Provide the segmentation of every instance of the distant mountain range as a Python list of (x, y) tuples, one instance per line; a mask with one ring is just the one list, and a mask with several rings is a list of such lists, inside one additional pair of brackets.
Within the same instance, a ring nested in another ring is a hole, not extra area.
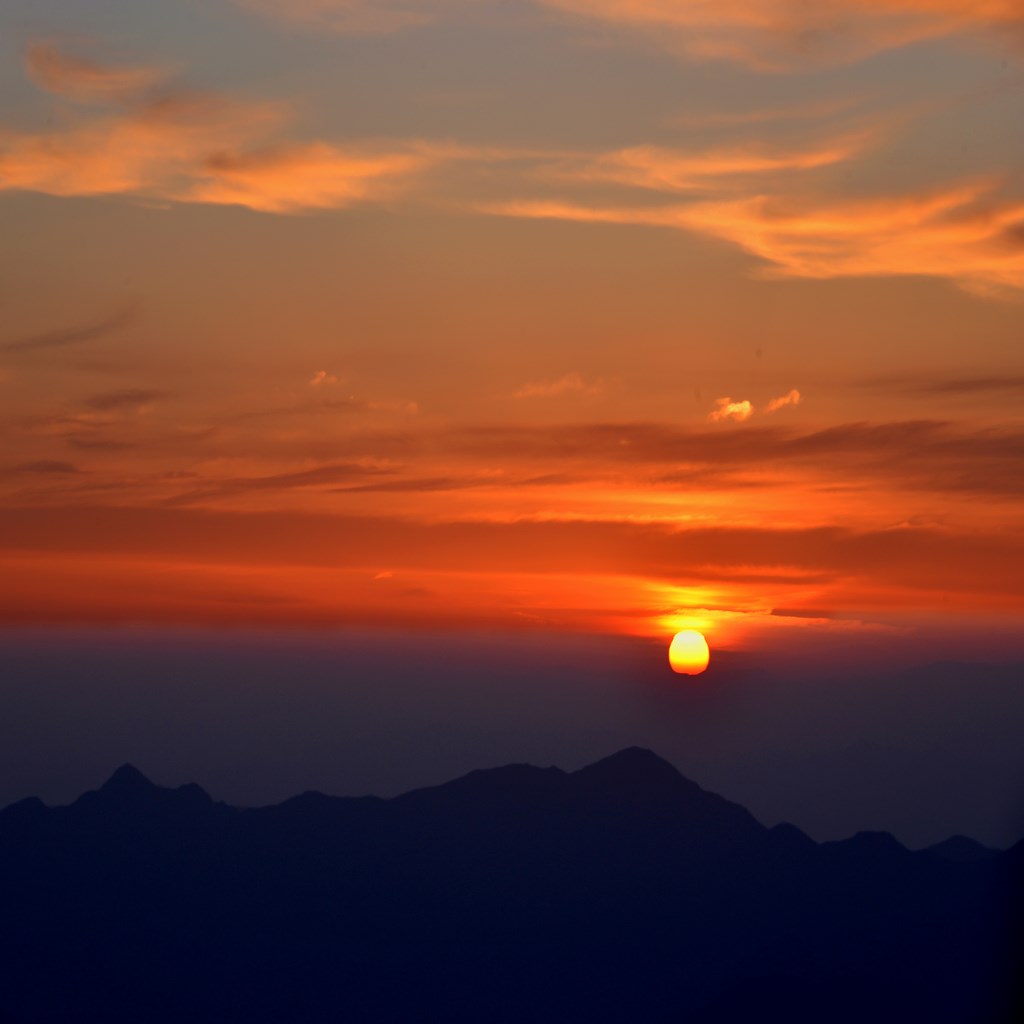
[(392, 799), (330, 797), (312, 791), (270, 808), (236, 808), (215, 802), (197, 785), (161, 789), (129, 765), (69, 806), (50, 808), (31, 798), (0, 811), (0, 1024), (31, 1022), (591, 1022), (997, 1022), (1018, 1020), (1024, 844), (996, 853), (962, 836), (914, 853), (886, 833), (862, 833), (842, 842), (817, 844), (792, 825), (764, 828), (741, 806), (701, 789), (652, 752), (632, 747), (574, 773), (519, 764), (480, 772)]

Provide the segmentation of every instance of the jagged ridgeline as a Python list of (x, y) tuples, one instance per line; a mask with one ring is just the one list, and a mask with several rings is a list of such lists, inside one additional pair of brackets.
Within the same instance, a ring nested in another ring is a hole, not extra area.
[(885, 833), (863, 833), (843, 842), (817, 844), (790, 824), (765, 829), (744, 808), (703, 790), (649, 751), (632, 748), (574, 773), (519, 764), (474, 774), (392, 799), (330, 797), (311, 791), (274, 807), (242, 809), (215, 802), (197, 785), (161, 789), (129, 765), (68, 807), (49, 808), (31, 798), (0, 812), (0, 1022), (305, 1021), (513, 1022), (637, 1021), (916, 1021), (975, 1022), (1013, 1020), (1023, 846), (998, 854), (960, 837), (926, 851), (910, 852)]

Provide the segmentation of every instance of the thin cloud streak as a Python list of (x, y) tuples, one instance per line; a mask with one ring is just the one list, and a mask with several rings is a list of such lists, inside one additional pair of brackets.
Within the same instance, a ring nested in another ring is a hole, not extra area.
[(711, 4), (705, 0), (538, 0), (545, 5), (570, 15), (638, 33), (665, 49), (692, 59), (730, 61), (761, 71), (784, 71), (854, 63), (879, 52), (977, 31), (995, 32), (1024, 25), (1024, 14), (1017, 0), (817, 0), (812, 5), (798, 0), (730, 0)]
[(554, 201), (529, 201), (491, 204), (482, 210), (501, 216), (671, 228), (725, 240), (764, 261), (773, 275), (814, 279), (850, 277), (918, 276), (941, 278), (987, 298), (1024, 288), (1024, 247), (1018, 238), (1024, 226), (1024, 202), (999, 197), (994, 182), (981, 182), (947, 188), (923, 195), (891, 199), (822, 201), (769, 195), (659, 207), (606, 207)]
[(862, 382), (863, 387), (895, 391), (899, 393), (926, 396), (982, 396), (1001, 393), (1024, 393), (1024, 376), (1008, 373), (1000, 376), (968, 376), (939, 379), (924, 379), (906, 376), (894, 376), (870, 378)]
[(660, 146), (637, 146), (606, 153), (593, 158), (557, 164), (548, 172), (551, 177), (583, 183), (604, 182), (664, 192), (710, 191), (714, 193), (728, 192), (739, 184), (735, 180), (787, 172), (811, 171), (846, 162), (863, 153), (878, 135), (877, 131), (861, 131), (801, 148), (774, 146), (750, 142), (730, 147), (693, 152)]
[(147, 407), (156, 401), (169, 397), (168, 393), (162, 390), (146, 389), (125, 389), (118, 391), (94, 396), (85, 400), (82, 404), (87, 408), (103, 412), (127, 410), (138, 411)]
[(518, 399), (545, 398), (551, 398), (573, 393), (582, 393), (595, 394), (600, 390), (598, 385), (588, 385), (577, 371), (572, 371), (559, 378), (536, 380), (525, 384), (513, 393), (512, 397)]
[[(813, 5), (797, 0), (724, 0), (715, 4), (704, 0), (521, 0), (521, 6), (557, 12), (576, 23), (601, 25), (619, 31), (622, 42), (639, 37), (688, 59), (728, 61), (760, 71), (780, 72), (853, 63), (883, 51), (979, 31), (998, 32), (1024, 24), (1024, 14), (1016, 0), (818, 0)], [(293, 28), (358, 36), (391, 34), (487, 7), (501, 9), (498, 0), (305, 0), (233, 0), (240, 9)]]
[(292, 513), (245, 513), (183, 509), (136, 509), (93, 507), (85, 521), (77, 508), (0, 509), (0, 551), (31, 551), (44, 555), (114, 556), (117, 560), (220, 565), (301, 566), (358, 569), (452, 573), (567, 575), (589, 577), (604, 575), (663, 581), (684, 587), (717, 580), (777, 580), (780, 586), (852, 587), (863, 598), (870, 580), (875, 602), (886, 603), (905, 590), (926, 591), (939, 585), (946, 594), (987, 594), (997, 602), (1017, 607), (1024, 599), (1024, 545), (1017, 533), (915, 528), (861, 530), (837, 527), (788, 528), (716, 527), (586, 521), (446, 522), (424, 523), (402, 518), (315, 515)]
[(101, 339), (117, 331), (131, 323), (136, 317), (133, 309), (126, 308), (103, 320), (78, 326), (38, 333), (22, 338), (0, 343), (0, 351), (19, 354), (56, 349), (82, 344)]
[(451, 0), (337, 0), (235, 0), (237, 6), (250, 13), (290, 26), (318, 32), (331, 32), (345, 35), (368, 36), (389, 34), (430, 22), (445, 8), (454, 6)]

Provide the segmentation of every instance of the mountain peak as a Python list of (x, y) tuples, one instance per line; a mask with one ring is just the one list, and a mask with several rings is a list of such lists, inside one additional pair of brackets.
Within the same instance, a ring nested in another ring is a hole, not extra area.
[(574, 773), (578, 778), (613, 783), (630, 787), (656, 788), (677, 787), (689, 783), (676, 768), (649, 749), (631, 746), (585, 767)]
[(156, 788), (138, 769), (129, 763), (125, 763), (119, 767), (101, 788), (101, 792), (126, 794), (146, 792)]
[(927, 847), (926, 851), (941, 857), (945, 860), (955, 863), (974, 863), (992, 860), (999, 855), (999, 851), (987, 847), (973, 839), (962, 835), (954, 835), (940, 842)]
[(583, 770), (601, 767), (612, 768), (619, 770), (642, 771), (655, 771), (661, 773), (670, 772), (675, 775), (679, 774), (673, 766), (650, 749), (634, 745), (623, 749), (596, 762)]

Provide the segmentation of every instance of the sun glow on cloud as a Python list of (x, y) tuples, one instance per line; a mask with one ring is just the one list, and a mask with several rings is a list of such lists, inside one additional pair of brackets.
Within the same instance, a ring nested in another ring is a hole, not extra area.
[(724, 421), (743, 422), (751, 417), (755, 411), (752, 404), (749, 400), (735, 401), (728, 397), (716, 399), (714, 410), (708, 416), (709, 422), (720, 422)]

